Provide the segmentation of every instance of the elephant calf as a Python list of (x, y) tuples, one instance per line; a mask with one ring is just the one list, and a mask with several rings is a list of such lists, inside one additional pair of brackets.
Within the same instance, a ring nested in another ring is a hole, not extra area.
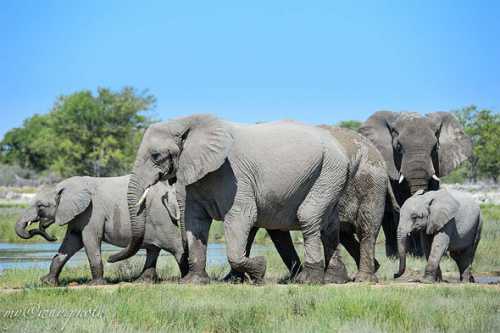
[(458, 266), (460, 274), (460, 281), (475, 282), (471, 272), (471, 267), (480, 237), (482, 223), (479, 205), (475, 201), (469, 194), (453, 190), (442, 190), (428, 192), (418, 191), (402, 205), (400, 213), (400, 220), (397, 231), (398, 245), (400, 260), (399, 272), (394, 275), (396, 279), (404, 273), (406, 266), (406, 255), (408, 235), (413, 231), (422, 230), (426, 235), (424, 243), (424, 251), (428, 261), (425, 271), (423, 282), (434, 282), (442, 278), (439, 264), (442, 256), (448, 250)]
[[(57, 285), (60, 272), (67, 261), (84, 246), (89, 261), (92, 275), (91, 284), (101, 284), (105, 282), (103, 278), (103, 266), (101, 256), (101, 241), (125, 248), (130, 241), (131, 231), (127, 201), (127, 188), (130, 176), (104, 178), (86, 177), (72, 177), (57, 184), (54, 188), (40, 192), (36, 197), (32, 205), (25, 211), (16, 224), (16, 232), (19, 237), (26, 239), (38, 234), (50, 241), (56, 240), (44, 230), (54, 222), (59, 225), (68, 225), (65, 237), (58, 252), (52, 259), (49, 274), (41, 278), (44, 283)], [(147, 252), (146, 262), (141, 276), (145, 280), (157, 280), (156, 263), (161, 248), (169, 252), (175, 257), (183, 276), (188, 272), (187, 258), (184, 254), (181, 236), (174, 224), (179, 214), (174, 188), (170, 185), (159, 182), (149, 191), (148, 195), (141, 204), (142, 211), (140, 215), (148, 221), (142, 245)], [(39, 228), (27, 230), (28, 225), (39, 221)]]

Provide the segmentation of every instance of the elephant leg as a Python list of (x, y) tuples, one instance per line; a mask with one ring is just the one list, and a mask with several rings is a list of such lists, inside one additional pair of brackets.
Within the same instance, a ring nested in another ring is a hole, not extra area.
[(375, 202), (370, 199), (362, 204), (358, 213), (356, 224), (357, 225), (360, 248), (360, 256), (358, 270), (355, 277), (355, 282), (379, 282), (375, 274), (376, 268), (375, 250), (376, 236), (378, 233), (380, 225), (376, 224), (378, 220), (381, 221), (383, 213), (383, 208), (378, 208), (373, 206)]
[(48, 274), (41, 278), (42, 283), (50, 285), (59, 285), (59, 276), (62, 269), (68, 260), (83, 247), (83, 244), (81, 234), (73, 232), (68, 229), (66, 233), (65, 237), (59, 249), (57, 254), (53, 257)]
[(158, 281), (158, 277), (156, 269), (157, 262), (160, 252), (160, 248), (156, 247), (148, 247), (146, 250), (146, 261), (139, 279), (145, 282), (153, 283)]
[(473, 250), (468, 249), (459, 253), (451, 253), (452, 258), (454, 259), (459, 269), (460, 277), (460, 282), (467, 282), (474, 283), (475, 280), (471, 272), (471, 268), (473, 260)]
[(300, 259), (296, 251), (289, 231), (273, 230), (267, 230), (268, 233), (281, 258), (287, 267), (290, 273), (290, 279), (294, 279), (300, 272), (302, 268)]
[[(245, 273), (237, 271), (231, 268), (230, 272), (223, 278), (224, 283), (225, 282), (238, 283), (243, 283), (246, 279)], [(247, 257), (249, 257), (254, 240), (259, 228), (255, 227), (253, 227), (250, 231), (248, 237), (246, 246), (245, 255)]]
[[(425, 255), (426, 260), (428, 260), (430, 255), (431, 247), (433, 239), (433, 236), (431, 235), (422, 234), (422, 249)], [(440, 268), (439, 264), (436, 273), (436, 280), (438, 281), (442, 281), (442, 273)]]
[(392, 210), (386, 202), (386, 207), (384, 213), (382, 223), (382, 227), (385, 237), (385, 249), (387, 257), (394, 257), (394, 258), (398, 256), (397, 243), (397, 230), (398, 220)]
[(245, 209), (232, 207), (234, 208), (226, 215), (224, 223), (224, 231), (226, 240), (228, 260), (231, 267), (235, 271), (248, 274), (253, 283), (260, 284), (264, 282), (264, 277), (266, 269), (266, 259), (262, 256), (252, 257), (248, 257), (246, 252), (248, 239), (256, 218), (255, 214), (256, 210), (251, 208)]
[(438, 278), (438, 274), (439, 264), (442, 257), (446, 251), (448, 247), (449, 243), (449, 236), (443, 232), (439, 232), (434, 236), (431, 247), (427, 265), (426, 266), (424, 275), (423, 282), (436, 282)]
[(85, 250), (89, 261), (92, 278), (90, 285), (99, 285), (106, 284), (103, 275), (104, 275), (101, 251), (101, 238), (96, 230), (94, 230), (93, 225), (89, 225), (85, 227), (82, 233), (82, 238)]
[(350, 279), (348, 275), (347, 270), (341, 258), (339, 248), (339, 233), (338, 229), (339, 223), (333, 222), (325, 228), (323, 228), (321, 236), (324, 248), (325, 258), (325, 262), (328, 263), (325, 270), (324, 281), (326, 283), (333, 283), (340, 284), (348, 282)]
[(356, 238), (355, 237), (353, 232), (340, 231), (340, 243), (342, 244), (349, 254), (354, 260), (356, 264), (358, 269), (359, 269), (360, 259), (360, 245)]
[(186, 219), (185, 219), (187, 243), (188, 247), (188, 254), (189, 270), (188, 274), (181, 279), (181, 283), (187, 283), (204, 284), (209, 283), (210, 279), (206, 271), (206, 262), (207, 248), (209, 232), (212, 220), (202, 208), (197, 206), (191, 206), (188, 201), (186, 209)]

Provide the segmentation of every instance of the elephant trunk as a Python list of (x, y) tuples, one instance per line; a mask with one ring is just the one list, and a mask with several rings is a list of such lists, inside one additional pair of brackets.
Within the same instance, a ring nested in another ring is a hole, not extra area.
[(32, 222), (38, 222), (39, 220), (38, 215), (35, 209), (31, 207), (31, 209), (21, 216), (17, 222), (15, 228), (16, 233), (20, 238), (25, 239), (30, 239), (36, 235), (40, 235), (46, 240), (52, 242), (58, 240), (53, 236), (49, 234), (44, 230), (54, 222), (47, 222), (40, 224), (38, 229), (27, 230), (28, 224)]
[(143, 243), (145, 228), (146, 213), (138, 207), (139, 200), (145, 192), (145, 187), (141, 185), (141, 183), (136, 175), (132, 174), (129, 181), (128, 188), (127, 197), (130, 220), (131, 228), (131, 239), (129, 244), (126, 248), (111, 256), (107, 261), (111, 263), (129, 258), (137, 253)]
[(403, 275), (406, 269), (406, 256), (407, 248), (408, 236), (409, 232), (403, 232), (402, 230), (398, 229), (397, 240), (398, 247), (399, 261), (399, 268), (398, 273), (394, 274), (394, 278), (398, 278)]
[(20, 238), (24, 239), (28, 239), (33, 238), (34, 234), (26, 229), (28, 225), (28, 223), (34, 222), (38, 220), (38, 217), (36, 212), (34, 209), (30, 209), (24, 213), (18, 220), (16, 223), (15, 228), (16, 233)]

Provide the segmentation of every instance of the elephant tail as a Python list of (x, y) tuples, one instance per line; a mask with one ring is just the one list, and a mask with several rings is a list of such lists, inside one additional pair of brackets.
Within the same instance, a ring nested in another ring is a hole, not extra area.
[(391, 183), (388, 179), (387, 181), (387, 199), (390, 203), (392, 207), (393, 211), (398, 212), (399, 214), (400, 208), (400, 207), (396, 199), (394, 192), (392, 188)]

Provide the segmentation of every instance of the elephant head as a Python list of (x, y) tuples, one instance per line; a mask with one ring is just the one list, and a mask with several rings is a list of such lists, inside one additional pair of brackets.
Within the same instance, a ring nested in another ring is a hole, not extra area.
[(382, 154), (386, 162), (389, 175), (392, 180), (401, 182), (406, 181), (412, 194), (421, 189), (425, 190), (432, 189), (430, 185), (432, 181), (439, 183), (439, 177), (446, 176), (464, 161), (472, 155), (472, 146), (470, 138), (466, 136), (461, 125), (451, 113), (445, 112), (437, 112), (428, 114), (424, 117), (416, 113), (380, 111), (372, 115), (360, 128), (360, 132), (371, 140)]
[[(194, 183), (209, 173), (218, 169), (225, 161), (231, 147), (233, 139), (226, 123), (210, 115), (195, 115), (189, 117), (181, 118), (163, 123), (153, 124), (146, 131), (139, 148), (128, 188), (128, 203), (132, 232), (131, 242), (125, 249), (109, 258), (108, 262), (114, 262), (128, 258), (135, 254), (139, 249), (144, 236), (145, 226), (145, 218), (141, 208), (149, 188), (160, 180), (165, 180), (171, 183), (177, 182), (183, 187)], [(184, 226), (181, 217), (181, 228)]]
[[(54, 222), (61, 226), (66, 224), (78, 215), (82, 213), (89, 205), (91, 200), (91, 194), (88, 189), (81, 185), (80, 182), (70, 180), (68, 181), (63, 181), (54, 188), (44, 190), (38, 193), (30, 207), (26, 209), (17, 222), (15, 228), (17, 235), (24, 239), (28, 239), (36, 235), (40, 235), (49, 241), (54, 241), (57, 239), (49, 234), (44, 230)], [(39, 222), (39, 229), (26, 230), (30, 224)]]
[(412, 231), (425, 230), (425, 234), (432, 235), (440, 230), (451, 220), (456, 216), (459, 206), (458, 201), (451, 196), (448, 191), (443, 189), (438, 191), (431, 191), (424, 193), (422, 189), (418, 191), (403, 204), (400, 211), (400, 220), (397, 231), (397, 235), (399, 259), (399, 271), (394, 275), (396, 279), (403, 274), (406, 268), (406, 259), (407, 241), (409, 236)]

